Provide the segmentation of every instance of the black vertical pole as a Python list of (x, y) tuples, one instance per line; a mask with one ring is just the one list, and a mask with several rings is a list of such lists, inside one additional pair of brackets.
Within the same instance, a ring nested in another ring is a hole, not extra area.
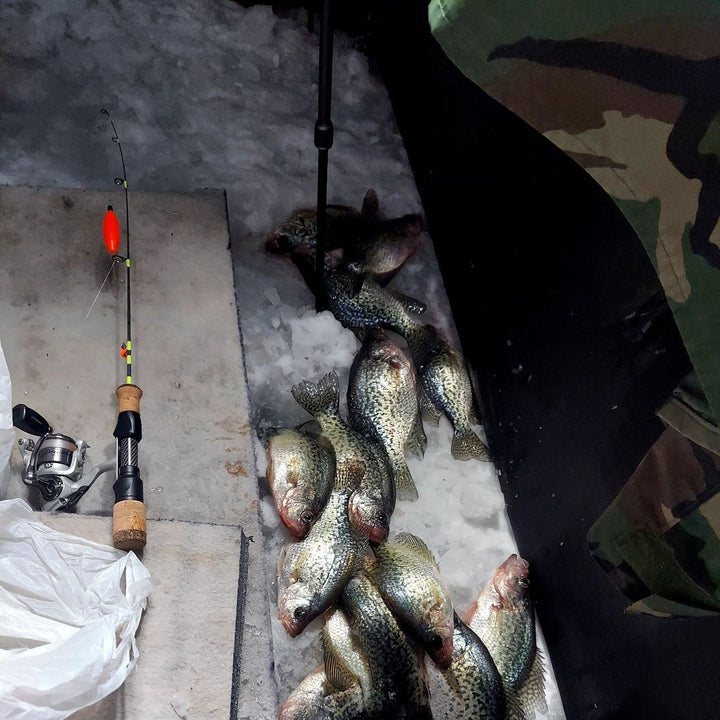
[(326, 208), (327, 202), (328, 152), (333, 142), (333, 126), (330, 118), (332, 87), (333, 30), (331, 19), (331, 0), (323, 0), (320, 34), (318, 101), (318, 116), (315, 126), (314, 141), (318, 151), (317, 218), (316, 263), (316, 311), (323, 311), (327, 306), (325, 294), (324, 275), (327, 216)]

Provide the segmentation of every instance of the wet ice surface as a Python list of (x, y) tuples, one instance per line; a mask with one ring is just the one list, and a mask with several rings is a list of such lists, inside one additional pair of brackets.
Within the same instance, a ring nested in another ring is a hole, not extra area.
[[(297, 207), (315, 205), (317, 154), (312, 141), (317, 105), (317, 40), (298, 18), (277, 18), (268, 7), (243, 8), (228, 0), (168, 0), (162, 4), (131, 0), (79, 4), (73, 0), (3, 0), (0, 62), (11, 81), (4, 90), (0, 183), (105, 189), (120, 172), (117, 151), (100, 107), (107, 107), (116, 123), (124, 149), (131, 200), (133, 191), (186, 191), (204, 187), (226, 188), (239, 312), (254, 425), (260, 433), (271, 425), (290, 426), (310, 419), (289, 394), (292, 384), (337, 370), (343, 395), (358, 341), (328, 313), (316, 315), (312, 297), (291, 261), (263, 253), (264, 234)], [(494, 468), (488, 463), (454, 461), (449, 454), (451, 427), (444, 418), (438, 427), (426, 426), (429, 447), (423, 460), (408, 459), (421, 498), (415, 502), (399, 502), (392, 521), (392, 532), (410, 531), (422, 537), (436, 554), (457, 608), (464, 612), (495, 567), (515, 550)], [(386, 217), (423, 211), (387, 94), (349, 38), (337, 34), (335, 44), (332, 117), (336, 136), (330, 155), (328, 200), (359, 207), (366, 189), (375, 188)], [(261, 513), (264, 529), (277, 686), (280, 703), (308, 671), (319, 665), (318, 620), (292, 641), (275, 618), (274, 580), (277, 556), (287, 536), (267, 496), (263, 450), (256, 443)], [(390, 285), (427, 303), (426, 321), (438, 325), (458, 348), (447, 299), (430, 240), (425, 234), (420, 250)], [(550, 677), (550, 718), (564, 717), (555, 686)], [(142, 228), (134, 229), (136, 262), (141, 262)], [(244, 657), (243, 673), (266, 672)]]

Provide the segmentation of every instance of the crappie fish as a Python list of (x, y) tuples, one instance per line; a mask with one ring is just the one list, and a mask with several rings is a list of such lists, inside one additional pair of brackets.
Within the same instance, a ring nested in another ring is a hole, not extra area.
[[(453, 636), (453, 650), (451, 662), (447, 668), (441, 671), (444, 680), (451, 692), (443, 704), (445, 711), (442, 715), (443, 720), (510, 720), (506, 713), (505, 693), (500, 675), (487, 649), (477, 635), (455, 615), (455, 626)], [(438, 694), (433, 687), (434, 697)]]
[(438, 666), (446, 668), (452, 659), (454, 623), (453, 609), (448, 590), (441, 576), (437, 562), (424, 542), (419, 538), (409, 533), (400, 533), (393, 539), (374, 549), (375, 561), (370, 560), (365, 563), (364, 570), (379, 590), (384, 600), (409, 633), (418, 641)]
[[(285, 254), (292, 253), (299, 249), (315, 249), (317, 237), (317, 210), (313, 207), (296, 209), (289, 217), (268, 233), (265, 243), (265, 251), (275, 254)], [(342, 247), (366, 232), (367, 221), (362, 212), (348, 206), (328, 204), (326, 208), (327, 227), (326, 246), (328, 250)]]
[(364, 713), (361, 717), (374, 720), (395, 720), (399, 718), (412, 718), (416, 720), (432, 720), (425, 675), (418, 647), (402, 629), (375, 586), (364, 573), (358, 572), (347, 584), (341, 596), (341, 603), (346, 612), (359, 647), (366, 660), (371, 682), (369, 690), (363, 692)]
[(359, 531), (368, 535), (371, 542), (380, 543), (387, 538), (391, 516), (394, 510), (396, 498), (391, 468), (382, 448), (377, 444), (352, 429), (341, 417), (339, 407), (339, 382), (336, 372), (330, 372), (316, 384), (305, 380), (292, 388), (292, 394), (300, 405), (318, 420), (323, 434), (334, 447), (337, 474), (347, 465), (364, 466), (364, 475), (351, 495), (348, 505), (348, 514), (352, 525)]
[(279, 605), (279, 617), (289, 635), (295, 638), (308, 624), (336, 601), (347, 581), (360, 566), (369, 550), (367, 537), (351, 525), (348, 516), (348, 504), (351, 494), (366, 471), (362, 464), (349, 461), (337, 466), (334, 486), (323, 511), (304, 539), (290, 544), (281, 558), (279, 584), (280, 592)]
[(351, 366), (347, 398), (350, 423), (354, 429), (378, 441), (385, 450), (392, 466), (397, 496), (402, 499), (415, 499), (419, 496), (404, 456), (406, 446), (421, 458), (427, 444), (419, 409), (414, 370), (406, 354), (381, 331), (371, 331), (366, 337)]
[(460, 460), (476, 459), (486, 461), (490, 460), (489, 450), (483, 441), (471, 430), (471, 424), (477, 424), (473, 409), (473, 400), (471, 384), (463, 358), (454, 350), (438, 330), (431, 325), (425, 325), (420, 328), (415, 327), (406, 337), (417, 371), (421, 387), (423, 418), (430, 420), (437, 420), (442, 412), (447, 416), (453, 427), (453, 437), (451, 445), (451, 453), (454, 458)]
[(331, 443), (321, 435), (308, 433), (294, 428), (275, 429), (271, 427), (267, 432), (266, 450), (267, 460), (267, 478), (277, 510), (282, 521), (295, 537), (303, 538), (322, 511), (332, 488), (335, 472), (335, 456)]
[(547, 709), (543, 664), (541, 654), (536, 645), (536, 630), (534, 610), (529, 594), (529, 563), (513, 553), (496, 571), (493, 577), (485, 586), (467, 616), (471, 628), (476, 632), (488, 649), (503, 680), (509, 706), (520, 707), (523, 717), (530, 719), (538, 712), (545, 713)]
[(371, 328), (386, 328), (406, 337), (413, 331), (417, 333), (422, 326), (412, 314), (419, 314), (425, 305), (417, 300), (389, 291), (363, 275), (340, 269), (328, 271), (325, 278), (325, 293), (329, 308), (338, 321), (345, 327), (356, 332)]
[[(360, 212), (346, 205), (327, 205), (325, 251), (339, 250), (342, 264), (370, 277), (383, 286), (395, 276), (405, 262), (417, 251), (423, 226), (422, 219), (417, 213), (387, 220), (379, 218), (378, 199), (373, 190), (367, 190)], [(304, 255), (314, 266), (317, 240), (317, 208), (302, 208), (295, 211), (284, 221), (270, 232), (266, 238), (265, 249), (273, 254), (290, 254), (295, 261), (296, 254)], [(309, 280), (302, 266), (298, 264), (304, 277)]]

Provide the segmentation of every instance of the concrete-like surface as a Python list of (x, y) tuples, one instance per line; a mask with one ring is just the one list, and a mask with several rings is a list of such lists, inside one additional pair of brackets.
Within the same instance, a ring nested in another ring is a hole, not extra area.
[[(140, 406), (143, 425), (140, 460), (148, 517), (243, 525), (253, 522), (254, 464), (249, 435), (248, 404), (235, 306), (224, 197), (222, 190), (188, 194), (130, 194), (132, 269), (133, 381), (145, 391)], [(126, 270), (117, 263), (90, 314), (85, 317), (112, 263), (101, 236), (106, 205), (113, 204), (124, 232), (124, 193), (0, 187), (0, 224), (2, 255), (0, 270), (0, 332), (12, 382), (14, 403), (23, 402), (43, 414), (55, 430), (89, 442), (90, 466), (114, 457), (113, 431), (117, 417), (116, 387), (125, 382), (125, 365), (118, 353), (125, 338)], [(80, 513), (112, 512), (112, 478), (104, 475), (81, 501)], [(17, 474), (9, 496), (27, 496)]]
[[(235, 639), (241, 536), (259, 536), (254, 458), (249, 433), (249, 410), (235, 302), (224, 193), (217, 190), (186, 194), (135, 194), (130, 195), (133, 313), (134, 381), (144, 389), (141, 407), (144, 434), (138, 450), (148, 516), (148, 543), (142, 556), (157, 582), (137, 638), (142, 659), (128, 684), (81, 718), (185, 717), (176, 710), (187, 708), (186, 718), (229, 718)], [(112, 262), (102, 241), (102, 221), (107, 204), (113, 203), (124, 230), (123, 192), (94, 192), (72, 189), (1, 187), (0, 192), (0, 335), (11, 375), (14, 403), (23, 402), (43, 414), (55, 430), (89, 442), (88, 467), (115, 457), (113, 433), (117, 415), (116, 386), (125, 381), (125, 367), (118, 354), (125, 334), (125, 269), (115, 269), (88, 318), (86, 314)], [(237, 619), (243, 642), (238, 685), (237, 717), (270, 717), (275, 713), (261, 544), (248, 543), (245, 616)], [(77, 515), (45, 516), (53, 527), (111, 545), (112, 476), (101, 477), (78, 504)], [(15, 449), (8, 496), (34, 500), (21, 481), (21, 458)]]
[[(153, 577), (153, 588), (136, 637), (140, 653), (135, 668), (118, 690), (91, 706), (71, 715), (72, 720), (120, 720), (145, 717), (157, 720), (188, 718), (227, 720), (230, 710), (238, 572), (242, 538), (240, 528), (174, 521), (149, 521), (149, 532), (153, 541), (141, 559)], [(53, 529), (98, 542), (106, 542), (108, 520), (98, 517), (43, 513), (37, 518)]]

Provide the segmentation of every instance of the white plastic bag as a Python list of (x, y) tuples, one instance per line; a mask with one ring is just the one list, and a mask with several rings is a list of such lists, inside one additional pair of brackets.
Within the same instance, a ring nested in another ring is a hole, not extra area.
[(5, 498), (10, 477), (10, 469), (9, 462), (15, 438), (14, 429), (12, 423), (12, 404), (10, 375), (1, 343), (0, 345), (0, 501)]
[(138, 655), (135, 634), (151, 588), (150, 574), (133, 552), (128, 553), (50, 529), (36, 519), (30, 506), (21, 499), (0, 501), (0, 719), (5, 720), (60, 720), (106, 696), (120, 686), (134, 666)]

